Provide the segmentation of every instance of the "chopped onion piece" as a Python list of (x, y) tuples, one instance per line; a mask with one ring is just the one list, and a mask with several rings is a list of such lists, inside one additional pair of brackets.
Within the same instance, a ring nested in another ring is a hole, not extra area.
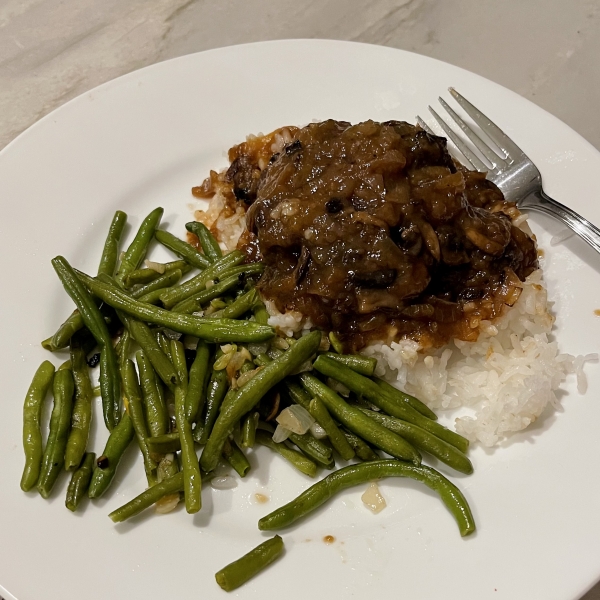
[(163, 332), (168, 339), (173, 340), (179, 340), (182, 336), (182, 334), (171, 329), (167, 328), (163, 328)]
[(268, 342), (264, 343), (249, 343), (247, 347), (252, 356), (257, 356), (266, 353), (269, 347), (269, 343)]
[(241, 374), (237, 379), (237, 387), (240, 388), (242, 387), (256, 375), (263, 367), (259, 367), (255, 369)]
[(210, 480), (211, 488), (219, 490), (225, 490), (232, 489), (237, 487), (237, 480), (229, 475), (225, 475), (218, 477), (214, 477)]
[(272, 438), (275, 443), (280, 443), (286, 440), (292, 432), (291, 430), (281, 425), (278, 425), (273, 434)]
[(323, 439), (327, 437), (327, 434), (325, 430), (316, 422), (311, 425), (310, 430), (311, 434), (317, 439)]
[(345, 397), (350, 397), (350, 389), (340, 382), (336, 380), (329, 377), (327, 380), (327, 385), (333, 390)]
[(280, 337), (275, 337), (271, 343), (272, 347), (275, 348), (283, 350), (287, 350), (289, 348), (289, 344), (284, 338)]
[(381, 494), (378, 486), (376, 482), (371, 482), (366, 490), (361, 497), (363, 502), (374, 514), (378, 513), (386, 507), (386, 502)]
[(165, 265), (161, 263), (154, 262), (149, 260), (145, 260), (144, 265), (148, 268), (153, 270), (160, 274), (164, 274), (166, 269)]
[(279, 424), (287, 428), (292, 432), (301, 435), (305, 434), (310, 428), (315, 421), (314, 419), (306, 409), (299, 405), (292, 405), (281, 412), (276, 419)]
[(180, 501), (180, 497), (179, 493), (176, 493), (167, 495), (160, 499), (155, 503), (155, 511), (160, 514), (166, 514), (174, 510)]
[(185, 334), (183, 338), (183, 344), (185, 349), (192, 350), (196, 350), (197, 348), (198, 342), (198, 338), (194, 336)]

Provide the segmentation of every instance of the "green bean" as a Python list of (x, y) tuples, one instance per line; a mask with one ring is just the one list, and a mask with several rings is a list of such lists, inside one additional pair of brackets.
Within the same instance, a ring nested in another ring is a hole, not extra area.
[(157, 305), (161, 304), (160, 295), (164, 292), (165, 288), (160, 288), (146, 293), (138, 298), (134, 298), (146, 304)]
[(134, 435), (134, 430), (132, 421), (128, 413), (125, 412), (116, 427), (111, 431), (103, 452), (97, 461), (88, 492), (88, 496), (93, 499), (102, 496), (110, 485), (116, 473), (120, 461), (125, 451), (133, 439)]
[(247, 414), (242, 421), (241, 444), (244, 448), (250, 448), (254, 447), (256, 430), (259, 419), (259, 412), (253, 411)]
[(250, 411), (271, 388), (297, 369), (316, 352), (320, 343), (321, 335), (318, 330), (303, 337), (291, 348), (280, 357), (265, 366), (243, 387), (235, 391), (229, 402), (223, 402), (221, 409), (201, 457), (201, 464), (204, 470), (208, 472), (215, 468), (225, 440), (230, 433), (233, 427), (243, 415)]
[(388, 414), (400, 418), (424, 429), (453, 445), (464, 452), (468, 449), (468, 440), (460, 435), (425, 417), (411, 406), (405, 403), (397, 403), (390, 400), (375, 382), (324, 356), (319, 356), (314, 363), (314, 368), (320, 372), (339, 381), (355, 393), (361, 395)]
[(294, 500), (259, 520), (259, 530), (271, 530), (286, 527), (305, 516), (326, 502), (337, 493), (347, 488), (385, 477), (408, 477), (421, 482), (440, 495), (442, 500), (457, 521), (461, 536), (466, 536), (475, 532), (475, 523), (467, 501), (458, 488), (437, 471), (425, 466), (417, 466), (394, 460), (381, 460), (372, 462), (348, 466), (332, 473), (306, 490)]
[(173, 365), (169, 358), (162, 350), (157, 342), (152, 330), (143, 322), (133, 318), (126, 314), (118, 311), (119, 317), (133, 338), (140, 346), (149, 360), (159, 378), (170, 388), (174, 388), (177, 383), (177, 374)]
[(35, 373), (26, 395), (23, 408), (23, 445), (25, 457), (25, 464), (20, 484), (22, 491), (29, 491), (37, 484), (41, 469), (43, 452), (43, 443), (40, 424), (42, 407), (44, 400), (51, 385), (55, 374), (55, 367), (48, 361), (43, 361)]
[(156, 230), (155, 235), (156, 240), (164, 246), (193, 266), (200, 269), (205, 269), (211, 264), (210, 260), (191, 245), (168, 232), (163, 230)]
[(156, 480), (155, 475), (157, 464), (151, 456), (147, 441), (149, 437), (149, 435), (143, 408), (142, 394), (134, 364), (132, 360), (127, 359), (124, 364), (122, 369), (123, 389), (127, 402), (127, 411), (131, 419), (137, 441), (143, 457), (144, 466), (149, 486), (154, 484)]
[(218, 277), (221, 281), (232, 276), (242, 276), (241, 279), (255, 275), (261, 275), (264, 270), (264, 264), (259, 262), (254, 263), (246, 263), (227, 268), (220, 273)]
[(259, 299), (255, 304), (253, 308), (253, 312), (256, 322), (260, 324), (267, 325), (268, 323), (269, 315), (264, 303)]
[(239, 476), (243, 478), (251, 468), (247, 458), (234, 441), (227, 440), (223, 447), (222, 455), (238, 474)]
[(146, 417), (149, 432), (151, 436), (159, 436), (168, 432), (168, 416), (165, 401), (162, 390), (161, 385), (157, 380), (154, 370), (148, 358), (142, 349), (136, 353), (136, 360), (138, 367)]
[(202, 306), (211, 300), (219, 297), (229, 290), (238, 286), (240, 282), (238, 274), (227, 278), (224, 278), (216, 284), (209, 288), (204, 290), (193, 296), (179, 302), (170, 309), (174, 312), (189, 314), (202, 310)]
[(190, 268), (186, 266), (186, 269), (178, 269), (167, 271), (162, 275), (160, 275), (151, 282), (141, 286), (131, 292), (132, 298), (140, 300), (152, 293), (156, 292), (158, 298), (158, 295), (168, 288), (175, 285)]
[(347, 428), (362, 438), (391, 455), (399, 459), (412, 461), (416, 465), (420, 464), (420, 454), (412, 445), (402, 438), (370, 419), (358, 409), (348, 404), (336, 393), (310, 373), (303, 373), (299, 376), (302, 384), (310, 393), (322, 400), (329, 412)]
[(166, 327), (183, 334), (187, 334), (216, 343), (225, 342), (261, 342), (270, 339), (274, 336), (273, 329), (250, 322), (243, 322), (226, 319), (205, 319), (197, 316), (175, 313), (134, 300), (127, 294), (119, 290), (115, 286), (111, 286), (78, 272), (78, 274), (89, 288), (106, 303), (142, 321), (152, 323)]
[(236, 319), (242, 316), (252, 309), (255, 302), (258, 297), (257, 289), (253, 288), (247, 292), (240, 296), (232, 303), (217, 313), (210, 316), (213, 318), (229, 318)]
[(201, 429), (197, 428), (194, 433), (194, 440), (205, 445), (213, 428), (219, 413), (221, 405), (228, 391), (229, 383), (227, 373), (225, 369), (215, 370), (214, 365), (223, 354), (221, 348), (218, 348), (213, 363), (213, 367), (207, 387), (206, 396), (206, 414), (203, 427)]
[(171, 346), (170, 339), (167, 338), (164, 331), (156, 330), (155, 331), (156, 340), (162, 350), (168, 357), (171, 362), (173, 362), (173, 358), (171, 354)]
[(153, 210), (142, 222), (133, 240), (124, 254), (115, 276), (115, 280), (119, 286), (123, 286), (125, 277), (132, 271), (138, 268), (145, 256), (148, 246), (163, 215), (164, 209), (159, 207)]
[(325, 431), (334, 449), (338, 452), (342, 459), (348, 461), (354, 458), (355, 452), (335, 423), (322, 401), (318, 398), (314, 398), (310, 401), (309, 408), (309, 412), (321, 426)]
[(239, 587), (273, 562), (281, 555), (284, 549), (282, 538), (276, 534), (276, 536), (264, 542), (239, 559), (231, 563), (215, 574), (216, 581), (222, 589), (228, 592), (233, 590)]
[(54, 352), (58, 350), (66, 348), (69, 344), (71, 337), (84, 326), (83, 317), (76, 308), (61, 325), (55, 333), (55, 334), (41, 343), (44, 349)]
[(425, 404), (413, 396), (405, 393), (383, 380), (375, 378), (375, 382), (389, 399), (397, 404), (406, 403), (426, 417), (433, 420), (437, 420), (438, 418), (436, 414)]
[(173, 476), (160, 482), (149, 488), (133, 499), (124, 505), (118, 508), (109, 514), (112, 521), (116, 523), (124, 521), (137, 515), (151, 506), (164, 497), (178, 492), (183, 491), (184, 483), (183, 473), (178, 473)]
[(295, 381), (289, 378), (284, 381), (284, 384), (291, 400), (295, 403), (301, 406), (306, 410), (310, 412), (310, 402), (312, 398), (310, 394), (299, 384)]
[(154, 454), (166, 454), (181, 451), (181, 442), (179, 433), (173, 432), (147, 438), (147, 444), (150, 451)]
[(165, 291), (161, 296), (161, 300), (166, 308), (171, 308), (181, 301), (190, 297), (206, 289), (206, 284), (214, 279), (227, 269), (244, 261), (244, 255), (238, 251), (233, 251), (223, 257), (204, 270), (203, 272), (177, 287)]
[(343, 354), (344, 352), (343, 344), (341, 341), (333, 331), (331, 331), (328, 336), (331, 345), (335, 351), (335, 352), (339, 354)]
[(305, 454), (310, 458), (327, 468), (333, 468), (335, 463), (332, 457), (332, 452), (331, 448), (315, 438), (308, 432), (302, 435), (294, 433), (290, 433), (288, 439), (292, 442)]
[(86, 450), (91, 426), (93, 410), (93, 393), (87, 363), (85, 350), (82, 346), (80, 337), (77, 333), (71, 340), (70, 357), (75, 389), (75, 396), (71, 419), (71, 429), (68, 439), (65, 452), (65, 467), (69, 472), (79, 467)]
[(167, 276), (178, 270), (184, 273), (190, 270), (192, 266), (183, 260), (178, 260), (166, 263), (162, 263), (165, 271), (161, 272), (153, 268), (145, 268), (137, 269), (131, 272), (124, 278), (125, 287), (130, 288), (136, 285), (142, 285), (149, 284), (162, 277)]
[(96, 457), (93, 452), (86, 452), (80, 465), (77, 469), (73, 471), (72, 476), (67, 491), (65, 504), (68, 509), (75, 512), (84, 496), (87, 495), (88, 490), (92, 476)]
[(375, 421), (409, 441), (417, 448), (427, 452), (454, 469), (465, 474), (470, 474), (474, 471), (472, 464), (468, 457), (454, 446), (438, 438), (429, 432), (413, 424), (373, 411), (364, 409), (360, 409), (365, 414)]
[(371, 376), (374, 374), (377, 363), (377, 359), (371, 357), (367, 357), (359, 355), (337, 354), (336, 353), (326, 352), (323, 355), (343, 364), (356, 372), (366, 376)]
[(43, 455), (41, 469), (37, 485), (39, 493), (44, 498), (48, 498), (64, 464), (64, 456), (70, 425), (73, 401), (74, 385), (72, 372), (69, 368), (58, 369), (54, 376), (53, 385), (54, 403), (50, 421), (49, 435)]
[(204, 254), (212, 263), (222, 257), (222, 251), (217, 241), (206, 226), (202, 223), (195, 221), (193, 222), (188, 222), (185, 226), (188, 231), (197, 236), (202, 247)]
[[(177, 459), (174, 453), (167, 453), (161, 460), (158, 466), (157, 471), (157, 478), (159, 483), (175, 475), (179, 472), (179, 467)], [(180, 490), (183, 491), (183, 488)]]
[(115, 271), (118, 258), (118, 248), (122, 233), (127, 220), (127, 214), (118, 210), (115, 213), (109, 228), (109, 231), (106, 238), (98, 270), (98, 274), (105, 274), (112, 277)]
[(197, 345), (195, 358), (189, 372), (189, 382), (185, 400), (187, 414), (190, 424), (194, 424), (199, 418), (205, 403), (206, 397), (206, 388), (210, 370), (209, 363), (211, 355), (211, 350), (209, 345), (202, 340), (199, 340)]
[(344, 428), (343, 433), (347, 440), (354, 450), (357, 458), (363, 461), (370, 461), (379, 460), (381, 457), (363, 440), (358, 436)]
[(52, 264), (66, 291), (76, 304), (86, 326), (101, 347), (100, 376), (99, 380), (102, 394), (103, 414), (106, 426), (110, 430), (115, 426), (119, 419), (120, 391), (120, 381), (117, 358), (112, 345), (112, 341), (103, 317), (96, 304), (67, 261), (63, 257), (59, 256), (52, 260)]
[(171, 340), (171, 350), (174, 364), (177, 370), (179, 382), (175, 389), (175, 418), (180, 437), (182, 462), (184, 481), (184, 490), (186, 511), (190, 514), (200, 511), (201, 506), (201, 475), (197, 457), (195, 451), (191, 425), (189, 421), (185, 403), (187, 375), (187, 371), (183, 346), (179, 341)]
[(273, 441), (270, 434), (262, 430), (256, 430), (256, 442), (269, 448), (279, 454), (289, 462), (297, 469), (301, 472), (311, 477), (316, 477), (316, 464), (302, 453), (290, 448), (283, 443), (277, 443)]

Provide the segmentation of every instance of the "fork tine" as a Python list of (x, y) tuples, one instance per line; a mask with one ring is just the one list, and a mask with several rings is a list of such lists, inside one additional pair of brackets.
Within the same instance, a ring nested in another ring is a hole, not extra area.
[(487, 172), (489, 169), (468, 147), (454, 132), (430, 105), (429, 108), (430, 111), (440, 126), (452, 141), (457, 148), (471, 165), (475, 169), (482, 172)]
[(453, 88), (449, 87), (449, 92), (457, 102), (482, 130), (505, 154), (508, 158), (514, 160), (525, 153), (514, 143), (512, 139), (508, 136), (496, 125), (491, 120)]
[(431, 135), (436, 135), (420, 116), (417, 115), (416, 118), (417, 123), (421, 126), (422, 129)]
[(475, 132), (471, 127), (467, 125), (457, 113), (440, 97), (438, 99), (441, 105), (465, 134), (491, 164), (493, 168), (496, 168), (499, 163), (505, 163), (504, 159), (492, 150)]

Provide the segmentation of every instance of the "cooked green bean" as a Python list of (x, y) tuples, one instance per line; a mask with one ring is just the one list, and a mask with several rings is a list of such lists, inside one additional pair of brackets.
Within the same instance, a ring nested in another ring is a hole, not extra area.
[(211, 264), (210, 260), (191, 245), (170, 233), (164, 230), (157, 229), (155, 233), (156, 240), (164, 246), (193, 266), (200, 269), (205, 269)]
[(148, 246), (163, 215), (164, 209), (159, 207), (153, 210), (142, 222), (133, 240), (125, 252), (122, 258), (115, 277), (116, 282), (121, 287), (124, 283), (124, 279), (129, 273), (138, 268), (145, 256)]
[(146, 417), (149, 432), (151, 436), (159, 436), (168, 432), (168, 415), (165, 401), (161, 385), (157, 379), (153, 368), (148, 358), (142, 349), (136, 353), (136, 360), (138, 367)]
[(147, 479), (150, 486), (154, 484), (156, 480), (155, 472), (158, 465), (151, 456), (147, 441), (149, 437), (149, 435), (143, 408), (142, 394), (134, 364), (131, 359), (127, 359), (122, 368), (123, 391), (127, 402), (127, 410), (132, 422), (136, 438), (142, 454)]
[(357, 458), (363, 461), (369, 461), (380, 460), (381, 458), (367, 443), (358, 436), (344, 428), (343, 433), (347, 440), (354, 450)]
[(259, 419), (259, 412), (253, 411), (247, 414), (242, 421), (241, 440), (241, 445), (245, 448), (250, 448), (254, 447), (256, 430)]
[(132, 421), (128, 413), (125, 412), (116, 427), (111, 431), (102, 454), (97, 460), (88, 492), (90, 498), (97, 498), (104, 494), (110, 485), (116, 473), (120, 461), (125, 451), (133, 439), (134, 435), (134, 430)]
[(367, 357), (359, 355), (337, 354), (336, 353), (326, 352), (323, 355), (341, 363), (358, 373), (367, 376), (371, 376), (374, 374), (377, 364), (377, 360), (372, 357)]
[(282, 553), (284, 549), (283, 539), (278, 535), (262, 543), (239, 559), (231, 563), (215, 574), (216, 581), (222, 589), (228, 592), (235, 590), (257, 574), (277, 559)]
[(177, 269), (168, 271), (158, 277), (151, 282), (141, 286), (131, 292), (131, 296), (135, 299), (140, 300), (152, 293), (156, 292), (157, 296), (166, 289), (176, 284), (186, 272), (190, 271), (189, 267), (185, 269)]
[(426, 417), (433, 420), (437, 420), (437, 415), (425, 404), (413, 396), (407, 394), (396, 388), (387, 382), (376, 377), (374, 380), (386, 396), (388, 396), (390, 400), (398, 404), (401, 403), (406, 403)]
[(68, 347), (71, 337), (84, 326), (83, 317), (76, 308), (60, 326), (54, 335), (41, 342), (44, 349), (54, 352), (61, 349)]
[(246, 263), (231, 267), (229, 267), (222, 271), (218, 276), (219, 280), (223, 280), (232, 276), (240, 276), (241, 280), (245, 279), (246, 277), (250, 277), (263, 274), (264, 269), (264, 263), (258, 262), (253, 263)]
[(329, 412), (347, 428), (368, 442), (397, 458), (410, 461), (418, 465), (421, 459), (420, 454), (411, 444), (396, 434), (370, 419), (358, 409), (350, 405), (326, 385), (310, 373), (303, 373), (299, 376), (302, 384), (310, 393), (322, 400)]
[(138, 298), (134, 298), (142, 302), (148, 304), (154, 305), (158, 305), (161, 303), (160, 296), (164, 292), (165, 288), (160, 288), (146, 293)]
[(253, 288), (235, 299), (230, 305), (218, 312), (210, 316), (213, 318), (229, 318), (236, 319), (242, 316), (251, 310), (258, 297), (257, 289)]
[(206, 284), (210, 281), (212, 281), (227, 269), (244, 261), (244, 255), (240, 252), (236, 250), (224, 256), (202, 272), (181, 285), (165, 291), (161, 296), (161, 300), (166, 308), (171, 308), (181, 301), (190, 297), (206, 289)]
[(237, 472), (239, 476), (243, 478), (251, 468), (247, 458), (237, 445), (235, 441), (231, 441), (227, 440), (223, 447), (222, 455), (236, 472)]
[(185, 401), (187, 414), (190, 424), (194, 424), (199, 418), (205, 403), (207, 382), (210, 372), (210, 368), (209, 364), (211, 355), (211, 347), (205, 342), (199, 339), (196, 350), (196, 355), (189, 372), (189, 381)]
[(388, 414), (419, 426), (456, 447), (463, 452), (467, 451), (469, 443), (467, 439), (426, 417), (406, 403), (398, 403), (391, 401), (382, 389), (375, 382), (324, 356), (319, 356), (314, 363), (314, 368), (323, 374), (337, 380), (357, 394), (361, 395)]
[(308, 432), (302, 435), (294, 433), (290, 433), (288, 439), (296, 445), (303, 453), (323, 466), (327, 468), (333, 468), (335, 463), (332, 457), (332, 452), (331, 448), (315, 438)]
[(225, 342), (259, 342), (266, 341), (274, 336), (273, 328), (245, 321), (240, 321), (224, 319), (205, 319), (201, 317), (171, 312), (133, 299), (127, 294), (110, 285), (92, 278), (78, 271), (78, 275), (92, 292), (108, 304), (142, 321), (164, 326), (180, 333), (187, 334), (216, 343)]
[(85, 453), (81, 463), (77, 469), (73, 473), (67, 491), (65, 504), (67, 508), (73, 512), (76, 511), (83, 497), (87, 495), (88, 490), (92, 476), (96, 457), (92, 451)]
[(322, 401), (318, 398), (314, 398), (310, 401), (309, 408), (309, 412), (325, 431), (333, 448), (338, 452), (342, 459), (348, 461), (354, 458), (355, 452), (335, 423)]
[(177, 374), (173, 365), (169, 358), (162, 350), (157, 342), (152, 330), (143, 322), (131, 317), (125, 313), (118, 311), (119, 317), (133, 338), (139, 345), (142, 349), (152, 365), (156, 373), (160, 378), (168, 387), (173, 388), (177, 383)]
[(255, 304), (253, 308), (253, 312), (256, 322), (260, 324), (266, 325), (268, 324), (269, 314), (264, 303), (259, 299)]
[(111, 277), (113, 276), (117, 264), (119, 249), (118, 251), (119, 244), (127, 219), (126, 213), (118, 210), (115, 213), (109, 228), (109, 231), (106, 238), (98, 270), (98, 274), (105, 274)]
[(241, 283), (238, 274), (227, 278), (224, 278), (216, 284), (174, 305), (171, 310), (174, 312), (189, 314), (202, 310), (203, 305), (212, 300), (221, 296), (227, 291), (236, 287)]
[(198, 237), (200, 243), (204, 253), (211, 263), (222, 257), (222, 251), (217, 241), (206, 226), (202, 223), (195, 221), (193, 222), (188, 222), (185, 226), (187, 230)]
[(317, 351), (321, 338), (321, 334), (318, 330), (304, 336), (291, 348), (280, 357), (263, 367), (246, 385), (239, 389), (231, 396), (231, 400), (222, 404), (221, 409), (201, 457), (201, 464), (203, 469), (208, 472), (215, 468), (223, 445), (227, 437), (243, 415), (250, 411), (273, 386), (297, 369)]
[(291, 400), (295, 403), (298, 404), (310, 412), (310, 402), (312, 398), (310, 394), (299, 384), (295, 381), (289, 378), (284, 381), (284, 384)]
[(421, 482), (440, 495), (442, 500), (457, 521), (461, 536), (466, 536), (475, 532), (475, 523), (467, 501), (458, 488), (437, 471), (425, 466), (417, 466), (394, 460), (381, 460), (372, 462), (348, 466), (332, 473), (306, 490), (294, 500), (259, 520), (259, 530), (271, 530), (286, 527), (308, 514), (326, 502), (337, 493), (350, 487), (386, 477), (408, 477)]
[(390, 430), (396, 433), (407, 440), (420, 450), (427, 452), (454, 469), (465, 474), (469, 474), (473, 472), (473, 467), (471, 462), (468, 457), (454, 446), (438, 438), (429, 432), (411, 423), (373, 411), (365, 409), (360, 409), (363, 413)]
[(103, 317), (91, 296), (64, 257), (58, 256), (52, 260), (52, 264), (65, 289), (77, 306), (86, 326), (101, 347), (100, 375), (99, 380), (102, 395), (103, 415), (106, 426), (110, 431), (116, 424), (120, 416), (119, 410), (120, 402), (120, 379), (117, 358), (112, 345), (112, 341)]
[(272, 440), (272, 435), (262, 430), (256, 430), (256, 442), (269, 448), (279, 454), (297, 469), (301, 472), (311, 477), (315, 477), (317, 468), (315, 463), (300, 452), (290, 448), (284, 443), (277, 443)]
[(126, 520), (137, 515), (154, 504), (162, 498), (168, 495), (178, 492), (183, 491), (184, 483), (183, 473), (177, 473), (171, 477), (160, 482), (149, 488), (127, 503), (110, 513), (109, 516), (113, 522), (118, 523)]
[(53, 385), (54, 403), (50, 421), (49, 435), (43, 455), (41, 469), (37, 485), (39, 493), (44, 498), (48, 498), (60, 472), (63, 468), (65, 451), (70, 427), (73, 402), (74, 386), (73, 376), (71, 370), (67, 368), (59, 368), (54, 375)]
[(68, 439), (65, 452), (65, 469), (71, 471), (79, 467), (86, 450), (91, 426), (93, 411), (93, 392), (90, 379), (85, 350), (82, 346), (80, 336), (76, 334), (71, 341), (70, 357), (75, 389), (75, 396), (71, 419), (71, 429)]
[(43, 453), (43, 443), (40, 422), (43, 402), (53, 381), (55, 370), (53, 364), (45, 360), (38, 368), (35, 373), (26, 395), (23, 407), (23, 445), (25, 457), (25, 464), (20, 484), (22, 491), (29, 491), (37, 484), (41, 469)]
[(341, 341), (333, 331), (331, 331), (328, 336), (331, 345), (336, 353), (341, 354), (345, 353), (344, 352), (343, 344)]
[(206, 397), (206, 414), (203, 427), (199, 428), (197, 427), (194, 433), (194, 440), (204, 445), (209, 437), (219, 413), (221, 405), (229, 389), (229, 380), (225, 369), (215, 370), (214, 365), (223, 354), (222, 350), (219, 346), (216, 351), (210, 378), (207, 386)]
[(162, 277), (167, 276), (177, 270), (178, 270), (184, 273), (190, 270), (192, 266), (183, 260), (178, 260), (162, 264), (164, 270), (162, 273), (156, 269), (152, 268), (145, 268), (137, 269), (131, 272), (125, 277), (124, 282), (127, 288), (131, 288), (135, 285), (143, 285), (144, 287)]
[(175, 418), (180, 437), (181, 449), (181, 456), (184, 480), (184, 490), (186, 511), (191, 514), (199, 511), (201, 507), (201, 475), (197, 456), (195, 451), (191, 425), (189, 420), (185, 401), (188, 377), (183, 346), (179, 341), (171, 340), (171, 351), (178, 376), (179, 382), (175, 389)]
[(181, 442), (179, 433), (173, 432), (147, 438), (147, 444), (150, 451), (154, 454), (166, 454), (181, 451)]

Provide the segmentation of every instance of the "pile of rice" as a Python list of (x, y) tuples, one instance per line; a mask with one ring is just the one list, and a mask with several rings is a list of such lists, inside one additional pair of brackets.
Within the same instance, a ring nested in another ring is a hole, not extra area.
[[(583, 395), (587, 387), (583, 366), (585, 362), (598, 360), (597, 354), (575, 356), (559, 353), (557, 342), (548, 340), (554, 321), (542, 275), (539, 268), (526, 279), (519, 300), (495, 322), (483, 321), (480, 327), (481, 332), (477, 342), (465, 342), (457, 339), (434, 351), (424, 351), (415, 340), (401, 340), (390, 345), (375, 343), (363, 349), (362, 354), (377, 358), (378, 364), (376, 374), (423, 401), (435, 411), (469, 408), (470, 415), (455, 418), (456, 431), (470, 440), (491, 448), (505, 439), (512, 433), (523, 430), (536, 420), (545, 409), (556, 410), (561, 408), (556, 393), (568, 374), (576, 374), (578, 391)], [(233, 250), (245, 228), (245, 211), (238, 207), (233, 215), (227, 210), (225, 198), (217, 191), (206, 211), (196, 211), (196, 217), (215, 232), (224, 250)], [(313, 326), (302, 314), (294, 311), (280, 313), (272, 302), (266, 301), (266, 307), (270, 314), (269, 324), (277, 328), (280, 334), (290, 336), (309, 329)], [(526, 215), (521, 214), (512, 223), (532, 235)]]

